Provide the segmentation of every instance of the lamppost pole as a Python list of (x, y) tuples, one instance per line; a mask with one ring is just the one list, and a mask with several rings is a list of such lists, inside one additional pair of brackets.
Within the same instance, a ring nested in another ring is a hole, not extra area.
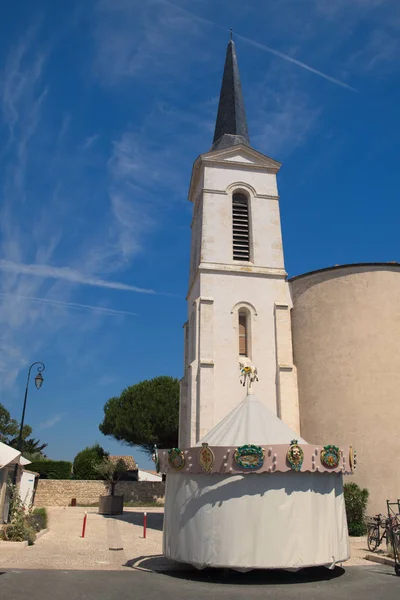
[[(35, 378), (35, 384), (37, 389), (39, 389), (43, 382), (43, 378), (42, 373), (45, 369), (44, 363), (38, 361), (31, 364), (29, 368), (26, 386), (24, 398), (23, 410), (20, 425), (19, 435), (17, 445), (17, 450), (21, 452), (23, 430), (24, 424), (28, 391), (31, 374), (32, 366), (39, 365), (37, 369), (38, 373)], [(16, 484), (18, 468), (18, 462), (15, 466), (14, 477), (14, 485)]]

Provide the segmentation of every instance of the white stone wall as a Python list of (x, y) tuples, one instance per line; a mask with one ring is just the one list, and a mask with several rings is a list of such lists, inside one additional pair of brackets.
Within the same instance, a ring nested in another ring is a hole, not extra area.
[[(209, 153), (199, 158), (195, 165), (192, 178), (190, 198), (194, 203), (192, 252), (201, 259), (195, 273), (192, 268), (188, 297), (188, 344), (184, 376), (181, 386), (180, 445), (185, 446), (196, 443), (243, 399), (245, 391), (239, 382), (238, 311), (242, 305), (249, 310), (251, 321), (251, 360), (258, 368), (260, 380), (255, 389), (258, 398), (280, 416), (292, 428), (299, 431), (299, 421), (296, 371), (293, 365), (290, 314), (291, 300), (284, 267), (276, 174), (280, 164), (250, 149), (237, 148)], [(248, 194), (251, 223), (251, 262), (232, 261), (232, 195), (235, 190)], [(204, 181), (204, 187), (199, 190), (199, 181)]]

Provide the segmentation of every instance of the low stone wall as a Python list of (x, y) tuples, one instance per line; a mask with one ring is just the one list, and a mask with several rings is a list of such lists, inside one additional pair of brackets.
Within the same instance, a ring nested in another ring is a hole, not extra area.
[[(109, 493), (109, 485), (102, 481), (84, 480), (53, 480), (39, 479), (34, 501), (34, 505), (42, 507), (49, 506), (70, 506), (72, 498), (76, 498), (77, 504), (93, 504), (98, 502), (100, 495), (105, 495)], [(117, 483), (116, 490), (116, 495), (124, 495), (124, 501), (131, 501), (148, 502), (163, 501), (165, 490), (165, 486), (164, 482), (134, 481), (126, 481)]]

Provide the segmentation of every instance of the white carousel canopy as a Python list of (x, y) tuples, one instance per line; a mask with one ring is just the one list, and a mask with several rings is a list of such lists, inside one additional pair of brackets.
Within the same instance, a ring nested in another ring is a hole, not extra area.
[[(226, 567), (240, 570), (274, 568), (293, 569), (321, 565), (333, 566), (350, 558), (343, 491), (342, 474), (294, 471), (256, 474), (189, 473), (184, 468), (178, 471), (169, 470), (166, 482), (163, 546), (164, 555), (173, 560), (194, 565), (198, 568), (211, 567)], [(295, 438), (302, 445), (307, 444), (251, 393), (201, 440), (198, 447), (204, 442), (212, 446), (236, 447), (251, 444), (262, 446), (288, 444)], [(191, 450), (192, 460), (196, 460), (196, 453)]]
[(15, 463), (18, 458), (21, 454), (20, 452), (9, 446), (1, 442), (0, 443), (0, 468), (1, 468), (11, 463)]
[(32, 462), (25, 458), (21, 454), (21, 452), (1, 442), (0, 443), (0, 468), (4, 467), (11, 464), (15, 464), (26, 465)]
[(299, 443), (308, 444), (298, 434), (289, 427), (270, 410), (264, 404), (259, 401), (255, 395), (251, 393), (207, 434), (203, 438), (197, 445), (200, 446), (205, 442), (212, 446), (241, 446), (246, 444), (269, 445), (290, 443), (292, 439), (297, 439)]

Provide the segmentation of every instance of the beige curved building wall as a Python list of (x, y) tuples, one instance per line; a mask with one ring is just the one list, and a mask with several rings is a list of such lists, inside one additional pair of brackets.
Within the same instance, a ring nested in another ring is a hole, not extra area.
[(358, 454), (357, 472), (352, 480), (370, 490), (368, 513), (386, 512), (386, 498), (395, 500), (400, 497), (400, 264), (377, 264), (351, 265), (314, 272), (290, 279), (293, 302), (292, 318), (294, 361), (298, 372), (301, 436), (310, 443), (343, 445), (352, 443)]

